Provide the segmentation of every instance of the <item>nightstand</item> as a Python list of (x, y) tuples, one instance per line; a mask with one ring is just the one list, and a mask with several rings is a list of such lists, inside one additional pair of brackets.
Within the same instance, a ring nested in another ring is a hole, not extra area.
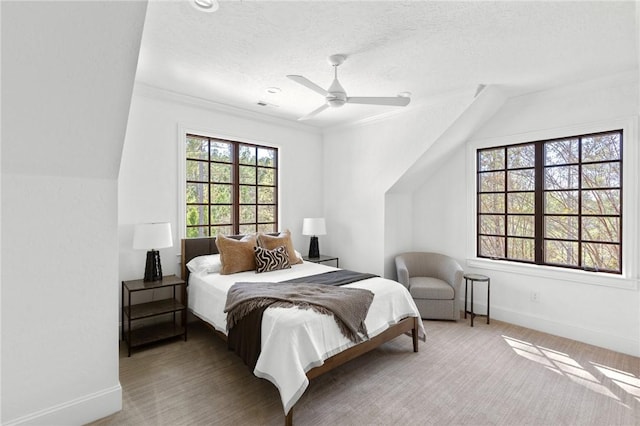
[[(174, 275), (163, 276), (163, 280), (146, 282), (141, 279), (137, 280), (122, 281), (122, 310), (121, 314), (122, 324), (122, 340), (127, 343), (129, 357), (133, 348), (157, 341), (179, 336), (183, 336), (185, 341), (187, 340), (187, 299), (186, 282)], [(159, 300), (142, 303), (131, 303), (133, 294), (164, 288), (172, 288), (172, 296)], [(132, 328), (132, 324), (140, 320), (154, 318), (156, 319), (152, 321), (146, 321), (151, 324), (145, 324)], [(127, 304), (125, 307), (125, 292), (127, 296)], [(126, 318), (126, 331), (125, 328), (125, 316)]]
[(323, 263), (328, 262), (335, 261), (336, 265), (336, 267), (339, 267), (339, 258), (337, 257), (322, 255), (318, 256), (320, 257), (315, 257), (311, 258), (307, 256), (303, 256), (303, 260), (315, 263)]

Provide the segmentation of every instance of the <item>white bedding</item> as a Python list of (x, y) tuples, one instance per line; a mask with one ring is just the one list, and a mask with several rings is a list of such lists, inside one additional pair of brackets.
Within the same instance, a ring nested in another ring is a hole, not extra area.
[[(279, 390), (286, 415), (307, 388), (309, 382), (305, 373), (313, 368), (323, 364), (324, 360), (354, 345), (350, 340), (343, 336), (333, 318), (313, 311), (294, 308), (269, 308), (264, 312), (262, 326), (262, 349), (253, 373), (257, 376), (271, 381)], [(227, 292), (236, 281), (266, 281), (277, 282), (326, 272), (337, 268), (314, 263), (304, 262), (286, 270), (257, 274), (251, 271), (229, 275), (211, 274), (191, 274), (189, 281), (189, 307), (193, 313), (210, 324), (216, 329), (226, 334), (226, 315), (224, 311)], [(370, 338), (379, 334), (405, 317), (420, 317), (412, 297), (401, 283), (381, 278), (373, 278), (349, 284), (345, 287), (366, 288), (375, 294), (365, 321)], [(424, 330), (422, 322), (418, 321), (420, 328), (420, 338), (424, 339)]]

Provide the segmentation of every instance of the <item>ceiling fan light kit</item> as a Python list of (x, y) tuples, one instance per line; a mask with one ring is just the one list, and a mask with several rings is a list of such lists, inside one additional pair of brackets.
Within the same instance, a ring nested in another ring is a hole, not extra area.
[(219, 8), (219, 4), (217, 0), (194, 0), (190, 3), (198, 10), (204, 12), (211, 13), (217, 11)]
[(329, 107), (340, 107), (347, 103), (395, 106), (407, 106), (410, 102), (410, 92), (401, 92), (397, 97), (348, 97), (345, 90), (338, 80), (337, 73), (337, 69), (346, 59), (346, 55), (338, 54), (329, 56), (328, 61), (334, 68), (334, 79), (330, 87), (326, 90), (302, 76), (298, 75), (287, 75), (288, 78), (308, 88), (325, 97), (326, 103), (310, 113), (298, 119), (299, 121), (306, 120), (313, 117), (324, 110)]

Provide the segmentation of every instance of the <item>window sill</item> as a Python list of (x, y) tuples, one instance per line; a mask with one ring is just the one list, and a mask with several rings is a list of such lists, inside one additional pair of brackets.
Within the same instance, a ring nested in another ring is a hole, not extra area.
[(605, 273), (591, 272), (558, 268), (538, 265), (522, 264), (507, 261), (478, 258), (468, 258), (466, 262), (468, 266), (475, 268), (518, 274), (563, 281), (573, 282), (583, 284), (611, 287), (628, 290), (638, 290), (638, 279)]

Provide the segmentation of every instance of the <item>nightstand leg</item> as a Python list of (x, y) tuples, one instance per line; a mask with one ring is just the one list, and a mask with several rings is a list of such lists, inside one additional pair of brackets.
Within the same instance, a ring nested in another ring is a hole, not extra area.
[(124, 284), (122, 284), (121, 287), (121, 308), (120, 312), (121, 316), (121, 325), (120, 323), (121, 329), (121, 339), (124, 343)]
[(127, 339), (128, 353), (128, 357), (132, 356), (131, 355), (131, 325), (130, 312), (130, 308), (129, 310), (128, 328), (127, 333), (128, 337)]
[[(177, 326), (176, 321), (176, 313), (174, 310), (172, 313), (172, 318), (174, 330), (175, 330)], [(173, 297), (174, 303), (177, 303), (176, 296), (176, 287), (174, 284), (173, 289)]]
[(128, 314), (128, 320), (127, 335), (128, 357), (132, 356), (131, 355), (131, 346), (132, 344), (131, 339), (132, 335), (131, 328), (131, 292), (129, 292), (128, 295), (128, 308), (127, 306)]
[(184, 330), (184, 340), (186, 343), (187, 339), (187, 333), (188, 329), (187, 324), (187, 316), (188, 304), (186, 284), (182, 286), (182, 295), (181, 300), (186, 309), (183, 310), (182, 319)]

